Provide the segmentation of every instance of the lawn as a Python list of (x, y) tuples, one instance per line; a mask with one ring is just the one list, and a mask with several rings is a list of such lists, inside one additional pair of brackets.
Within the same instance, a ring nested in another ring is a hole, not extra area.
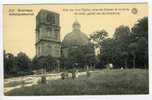
[(27, 95), (29, 96), (34, 95), (109, 95), (130, 94), (148, 94), (149, 92), (148, 70), (140, 69), (127, 69), (125, 70), (115, 69), (113, 70), (98, 70), (94, 72), (92, 72), (90, 77), (84, 76), (82, 76), (74, 80), (70, 79), (60, 80), (62, 79), (54, 80), (50, 80), (49, 79), (48, 84), (43, 84), (35, 85), (27, 87), (24, 87), (12, 90), (4, 94), (7, 95), (14, 95), (18, 96)]

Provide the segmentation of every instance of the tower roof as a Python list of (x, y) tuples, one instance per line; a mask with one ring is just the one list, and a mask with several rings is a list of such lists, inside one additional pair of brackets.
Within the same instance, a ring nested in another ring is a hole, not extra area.
[(74, 30), (77, 26), (79, 29), (80, 30), (81, 25), (80, 24), (76, 19), (72, 26)]
[(80, 24), (77, 20), (73, 23), (72, 27), (73, 25), (73, 31), (67, 34), (64, 38), (62, 42), (62, 46), (64, 47), (68, 47), (77, 45), (81, 46), (82, 45), (87, 45), (89, 42), (89, 40), (86, 34), (85, 36), (85, 33), (81, 32), (80, 28)]

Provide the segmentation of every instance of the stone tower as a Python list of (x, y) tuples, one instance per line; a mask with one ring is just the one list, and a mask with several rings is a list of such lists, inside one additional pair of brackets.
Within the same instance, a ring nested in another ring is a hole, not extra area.
[(59, 14), (57, 13), (45, 10), (40, 10), (36, 17), (36, 45), (35, 43), (36, 47), (36, 55), (37, 57), (41, 56), (45, 56), (50, 55), (54, 58), (60, 58), (61, 54), (60, 49), (61, 51), (60, 43), (61, 45), (60, 38), (60, 29)]

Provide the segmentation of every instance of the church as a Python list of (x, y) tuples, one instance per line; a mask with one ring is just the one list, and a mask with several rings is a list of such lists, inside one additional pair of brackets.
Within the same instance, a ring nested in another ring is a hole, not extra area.
[[(53, 57), (59, 63), (63, 65), (61, 66), (71, 66), (71, 67), (75, 64), (80, 65), (78, 66), (83, 66), (89, 63), (92, 64), (94, 63), (92, 59), (91, 58), (95, 59), (95, 52), (93, 44), (90, 41), (86, 34), (81, 31), (81, 26), (79, 22), (77, 20), (73, 23), (72, 28), (72, 32), (68, 33), (64, 38), (62, 42), (61, 43), (60, 36), (60, 29), (61, 31), (60, 22), (60, 16), (58, 13), (42, 9), (42, 10), (39, 11), (36, 17), (36, 41), (35, 45), (36, 49), (36, 55), (37, 57), (41, 56), (45, 56), (49, 55)], [(91, 62), (87, 60), (89, 60), (90, 58)], [(63, 26), (62, 28), (64, 28)]]

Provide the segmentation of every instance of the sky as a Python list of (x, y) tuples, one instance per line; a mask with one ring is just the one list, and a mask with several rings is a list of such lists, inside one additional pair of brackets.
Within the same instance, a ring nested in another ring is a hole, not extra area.
[[(131, 28), (137, 21), (138, 20), (146, 16), (148, 16), (148, 5), (145, 3), (142, 3), (138, 4), (52, 4), (48, 5), (44, 4), (34, 5), (31, 4), (27, 5), (4, 5), (3, 13), (3, 45), (5, 51), (11, 53), (15, 55), (20, 52), (24, 52), (25, 53), (32, 59), (35, 55), (35, 44), (36, 36), (35, 32), (36, 24), (36, 16), (38, 12), (42, 9), (44, 9), (55, 12), (60, 14), (60, 25), (61, 29), (60, 34), (61, 41), (63, 40), (64, 36), (72, 31), (72, 25), (75, 20), (77, 20), (81, 25), (81, 31), (85, 33), (89, 36), (89, 34), (91, 34), (95, 31), (104, 29), (109, 33), (109, 37), (110, 37), (114, 34), (115, 28), (119, 27), (121, 25), (125, 25), (130, 27)], [(10, 13), (32, 13), (32, 15), (22, 15), (18, 16), (10, 15)], [(102, 14), (103, 11), (105, 13), (110, 12), (119, 12), (119, 14)], [(132, 9), (135, 9), (133, 8), (137, 9), (137, 13), (135, 14), (132, 13)], [(101, 14), (90, 15), (91, 12), (94, 13), (99, 13)], [(93, 9), (100, 9), (100, 11), (93, 11)], [(85, 15), (80, 15), (81, 12), (85, 13)], [(75, 13), (79, 13), (79, 15), (75, 15)], [(112, 10), (117, 9), (117, 11)], [(87, 11), (87, 10), (91, 10), (91, 11)]]

